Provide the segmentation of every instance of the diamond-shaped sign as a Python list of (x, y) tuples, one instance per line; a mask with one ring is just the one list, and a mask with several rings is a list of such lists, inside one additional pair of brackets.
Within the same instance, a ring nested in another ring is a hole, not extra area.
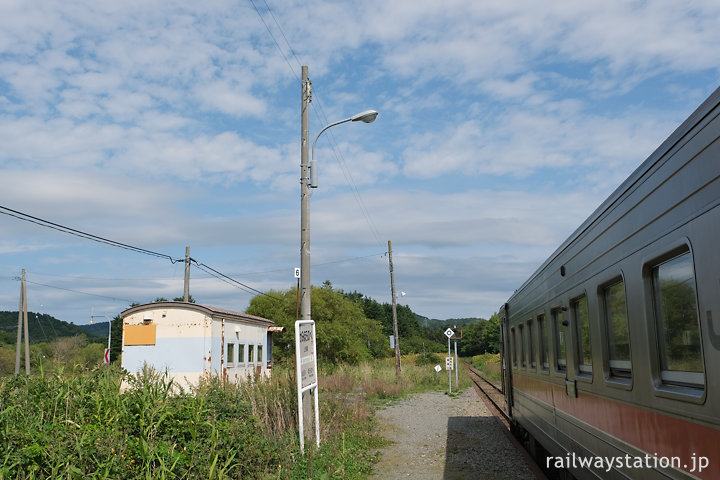
[(449, 328), (443, 333), (450, 339), (453, 335), (454, 335), (454, 333), (453, 329)]

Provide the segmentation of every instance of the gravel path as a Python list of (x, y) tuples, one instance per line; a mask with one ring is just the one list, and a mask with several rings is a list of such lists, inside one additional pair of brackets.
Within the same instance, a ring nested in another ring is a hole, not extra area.
[(397, 479), (441, 479), (445, 480), (466, 479), (536, 479), (521, 453), (517, 451), (497, 420), (492, 415), (473, 389), (469, 388), (457, 397), (451, 397), (442, 392), (431, 392), (414, 395), (376, 412), (377, 419), (384, 427), (384, 436), (393, 443), (382, 452), (373, 478), (390, 480)]

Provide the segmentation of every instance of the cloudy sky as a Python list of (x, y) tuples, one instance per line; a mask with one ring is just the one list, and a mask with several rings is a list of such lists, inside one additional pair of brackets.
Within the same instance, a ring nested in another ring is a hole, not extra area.
[[(362, 2), (301, 0), (172, 1), (0, 0), (0, 207), (167, 256), (156, 257), (94, 242), (7, 215), (0, 215), (0, 310), (18, 309), (21, 269), (27, 269), (29, 308), (80, 324), (89, 322), (90, 314), (115, 316), (131, 303), (182, 296), (184, 265), (176, 262), (190, 245), (192, 258), (260, 292), (295, 287), (293, 269), (300, 264), (300, 147), (301, 65), (308, 65), (313, 89), (309, 131), (312, 139), (323, 126), (370, 108), (381, 112), (374, 124), (348, 123), (329, 129), (316, 144), (320, 184), (311, 197), (312, 283), (327, 281), (346, 291), (356, 290), (384, 303), (391, 301), (387, 241), (392, 240), (396, 287), (407, 294), (399, 300), (418, 313), (435, 318), (490, 316), (535, 269), (720, 83), (720, 4), (716, 0), (586, 1), (367, 0)], [(223, 282), (193, 265), (190, 291), (198, 302), (243, 311), (255, 293), (239, 285)]]

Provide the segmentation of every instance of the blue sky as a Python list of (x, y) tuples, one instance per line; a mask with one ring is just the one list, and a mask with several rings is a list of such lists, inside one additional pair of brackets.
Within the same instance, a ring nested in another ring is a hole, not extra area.
[[(374, 124), (342, 124), (327, 131), (318, 142), (319, 187), (311, 195), (312, 280), (390, 302), (387, 240), (392, 240), (396, 287), (407, 294), (399, 300), (418, 313), (435, 318), (490, 316), (535, 269), (720, 83), (720, 4), (715, 1), (419, 1), (123, 1), (0, 1), (0, 205), (99, 236), (181, 259), (188, 245), (193, 258), (260, 291), (294, 288), (293, 268), (300, 265), (300, 65), (308, 65), (314, 90), (309, 125), (311, 139), (325, 125), (371, 108), (381, 112)], [(90, 314), (114, 316), (132, 303), (183, 295), (183, 264), (113, 248), (0, 214), (0, 310), (18, 308), (20, 269), (27, 269), (29, 308), (80, 324), (89, 322)], [(191, 291), (197, 302), (244, 311), (252, 294), (192, 268)]]

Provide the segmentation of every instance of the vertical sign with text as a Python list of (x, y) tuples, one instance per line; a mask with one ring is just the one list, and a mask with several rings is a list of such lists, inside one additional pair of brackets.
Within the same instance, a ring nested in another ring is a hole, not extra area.
[(319, 406), (317, 372), (316, 337), (315, 324), (314, 320), (300, 320), (295, 322), (295, 329), (296, 339), (295, 343), (296, 349), (296, 369), (298, 400), (299, 437), (301, 450), (304, 454), (304, 433), (303, 394), (311, 389), (314, 399), (314, 410), (316, 445), (319, 449), (320, 441)]
[(297, 326), (297, 359), (300, 372), (300, 387), (302, 390), (311, 387), (317, 383), (315, 346), (315, 327), (314, 322), (309, 323), (297, 322), (301, 324)]

